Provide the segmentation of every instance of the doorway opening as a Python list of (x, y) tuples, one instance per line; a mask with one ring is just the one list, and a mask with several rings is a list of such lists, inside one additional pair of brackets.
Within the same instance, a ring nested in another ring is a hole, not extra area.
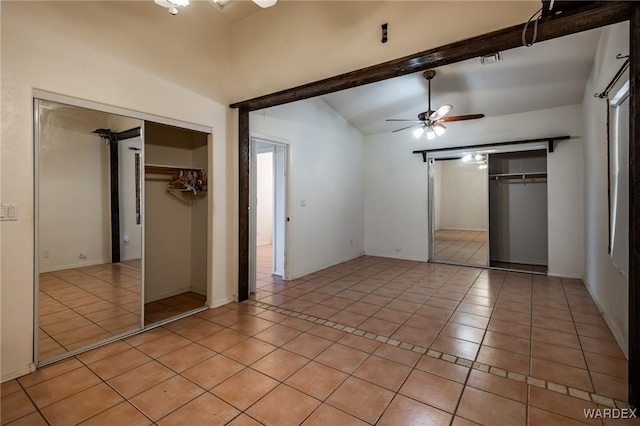
[(250, 259), (250, 293), (255, 293), (261, 286), (288, 279), (287, 275), (286, 252), (287, 192), (287, 145), (261, 139), (251, 139), (252, 175), (252, 191), (250, 212), (252, 212), (250, 238)]

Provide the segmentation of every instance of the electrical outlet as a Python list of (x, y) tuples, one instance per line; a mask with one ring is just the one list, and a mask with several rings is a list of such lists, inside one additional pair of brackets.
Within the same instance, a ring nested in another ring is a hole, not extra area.
[(49, 251), (47, 250), (43, 250), (42, 255), (42, 257), (46, 259), (49, 258)]
[(79, 254), (79, 259), (84, 260), (86, 260), (87, 257), (86, 254), (85, 254), (81, 252)]

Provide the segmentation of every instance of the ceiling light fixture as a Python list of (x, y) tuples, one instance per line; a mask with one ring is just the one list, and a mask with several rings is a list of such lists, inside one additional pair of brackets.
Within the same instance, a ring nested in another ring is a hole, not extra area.
[(260, 7), (263, 8), (267, 8), (272, 6), (276, 4), (277, 2), (277, 0), (251, 0)]
[[(255, 4), (262, 8), (267, 8), (272, 6), (276, 4), (278, 0), (252, 0)], [(226, 5), (232, 1), (230, 0), (210, 0), (217, 5), (222, 8)]]
[(417, 138), (419, 138), (424, 132), (424, 130), (425, 126), (417, 128), (413, 131), (413, 135)]
[(189, 5), (189, 0), (153, 0), (156, 4), (169, 9), (169, 13), (176, 16), (179, 7), (185, 7)]

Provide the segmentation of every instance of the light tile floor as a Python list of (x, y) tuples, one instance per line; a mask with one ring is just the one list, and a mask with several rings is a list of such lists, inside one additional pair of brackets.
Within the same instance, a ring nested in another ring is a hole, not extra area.
[[(449, 262), (461, 264), (483, 266), (487, 265), (488, 253), (488, 233), (483, 231), (455, 230), (442, 229), (435, 231), (434, 241), (435, 260), (442, 262)], [(491, 261), (490, 266), (492, 267), (531, 272), (546, 273), (548, 269), (546, 265), (536, 265)]]
[[(40, 274), (39, 311), (39, 360), (45, 360), (72, 350), (140, 328), (141, 286), (140, 261), (129, 261), (125, 262), (70, 269)], [(145, 324), (151, 324), (205, 305), (206, 297), (192, 292), (182, 294), (145, 304)]]
[(462, 264), (477, 265), (483, 266), (487, 264), (488, 255), (487, 232), (483, 231), (457, 230), (441, 229), (435, 231), (434, 240), (435, 259), (439, 261), (453, 262)]
[[(362, 257), (288, 283), (271, 277), (261, 280), (257, 301), (228, 304), (105, 346), (52, 365), (2, 385), (2, 424), (57, 424), (265, 425), (406, 425), (410, 424), (469, 425), (639, 424), (631, 422), (585, 419), (583, 410), (617, 404), (624, 407), (627, 363), (581, 282), (523, 274), (368, 257)], [(299, 313), (312, 309), (313, 315)]]

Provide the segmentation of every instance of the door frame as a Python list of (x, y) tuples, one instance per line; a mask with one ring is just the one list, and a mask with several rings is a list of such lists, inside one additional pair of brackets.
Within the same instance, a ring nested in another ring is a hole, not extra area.
[[(289, 237), (289, 191), (290, 185), (289, 181), (290, 147), (288, 143), (257, 135), (252, 135), (250, 139), (250, 179), (249, 228), (249, 269), (248, 273), (249, 283), (249, 293), (255, 292), (257, 288), (257, 253), (256, 249), (257, 237), (257, 190), (256, 186), (257, 172), (257, 156), (259, 152), (256, 143), (262, 143), (270, 146), (273, 150), (273, 188), (274, 192), (273, 217), (273, 260), (272, 273), (275, 272), (275, 265), (276, 249), (282, 249), (284, 258), (283, 280), (290, 280), (290, 274), (288, 257)], [(283, 215), (284, 222), (280, 231), (277, 225), (276, 204), (275, 194), (281, 189), (283, 196)], [(282, 148), (284, 157), (283, 170), (278, 171), (276, 165), (276, 148)], [(283, 188), (277, 188), (276, 175), (280, 172), (284, 173)], [(283, 247), (276, 247), (275, 241), (277, 232), (282, 232)]]

